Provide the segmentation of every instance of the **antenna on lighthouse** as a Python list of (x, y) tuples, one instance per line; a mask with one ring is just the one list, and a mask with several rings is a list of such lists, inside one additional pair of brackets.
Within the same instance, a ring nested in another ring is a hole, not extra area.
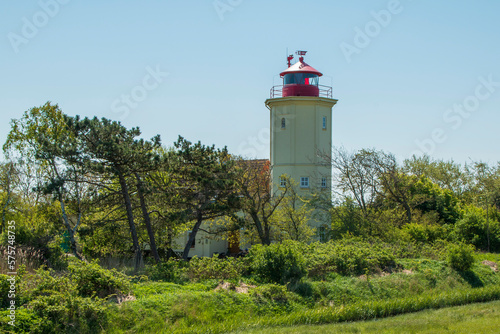
[(294, 58), (294, 56), (293, 55), (289, 55), (288, 52), (288, 47), (286, 52), (287, 56), (287, 61), (288, 67), (291, 67), (291, 62)]
[(304, 59), (303, 55), (304, 56), (305, 56), (307, 52), (307, 51), (298, 50), (297, 52), (296, 50), (296, 54), (300, 56), (299, 60), (301, 63)]

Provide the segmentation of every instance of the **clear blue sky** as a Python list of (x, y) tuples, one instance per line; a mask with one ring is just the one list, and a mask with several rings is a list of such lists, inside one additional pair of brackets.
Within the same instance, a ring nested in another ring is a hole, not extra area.
[[(419, 149), (418, 141), (433, 157), (465, 162), (469, 159), (498, 162), (500, 111), (500, 24), (498, 20), (500, 2), (492, 0), (474, 1), (402, 0), (395, 4), (390, 1), (307, 1), (219, 0), (125, 1), (65, 0), (15, 1), (3, 1), (0, 16), (0, 141), (4, 143), (11, 118), (19, 118), (25, 110), (51, 101), (58, 104), (69, 115), (95, 116), (121, 120), (126, 127), (139, 126), (147, 139), (160, 133), (164, 144), (171, 145), (180, 134), (190, 140), (221, 146), (227, 145), (231, 152), (261, 158), (269, 157), (269, 113), (264, 104), (272, 85), (280, 83), (278, 74), (286, 68), (286, 51), (309, 50), (305, 61), (325, 74), (321, 83), (333, 86), (334, 97), (340, 101), (334, 108), (333, 142), (348, 149), (375, 148), (391, 152), (402, 160)], [(373, 14), (382, 12), (391, 16), (382, 15), (377, 22)], [(124, 95), (135, 95), (127, 102), (121, 100)], [(460, 113), (453, 105), (465, 105)], [(148, 73), (157, 71), (156, 78)], [(360, 37), (360, 31), (369, 36)]]

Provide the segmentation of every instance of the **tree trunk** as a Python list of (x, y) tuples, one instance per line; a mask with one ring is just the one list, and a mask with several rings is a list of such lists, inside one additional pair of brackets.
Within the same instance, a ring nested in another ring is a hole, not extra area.
[(269, 245), (270, 243), (269, 237), (269, 233), (265, 233), (264, 229), (263, 229), (261, 221), (257, 213), (251, 213), (252, 220), (253, 220), (258, 233), (260, 239), (263, 245)]
[(157, 265), (160, 261), (160, 259), (155, 241), (155, 236), (151, 224), (150, 216), (148, 210), (145, 199), (144, 192), (143, 184), (139, 174), (135, 172), (135, 175), (137, 182), (138, 195), (140, 199), (140, 203), (145, 225), (146, 225), (147, 231), (149, 236), (151, 251)]
[(62, 194), (59, 191), (59, 199), (62, 212), (62, 215), (63, 221), (67, 229), (70, 244), (70, 248), (72, 252), (75, 256), (77, 258), (82, 261), (82, 258), (77, 251), (77, 244), (75, 238), (75, 231), (71, 226), (69, 219), (66, 212)]
[(203, 221), (202, 218), (201, 213), (197, 213), (197, 221), (195, 225), (192, 230), (184, 249), (183, 254), (183, 260), (187, 260), (191, 247), (195, 241), (196, 235)]
[(137, 233), (136, 227), (134, 221), (132, 209), (131, 201), (128, 188), (123, 172), (119, 169), (118, 174), (119, 180), (126, 210), (129, 226), (133, 243), (134, 250), (135, 254), (135, 263), (134, 268), (136, 273), (141, 266), (142, 262), (142, 255)]
[(407, 218), (407, 222), (409, 225), (412, 221), (412, 214), (411, 209), (407, 202), (403, 200), (402, 202), (404, 209), (405, 207)]

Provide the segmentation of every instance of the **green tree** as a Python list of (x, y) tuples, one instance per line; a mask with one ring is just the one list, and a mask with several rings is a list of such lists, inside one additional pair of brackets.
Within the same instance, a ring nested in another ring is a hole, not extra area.
[(242, 217), (239, 220), (242, 226), (246, 228), (248, 234), (256, 232), (258, 240), (265, 245), (270, 245), (273, 238), (273, 229), (275, 225), (273, 221), (273, 217), (290, 189), (290, 183), (287, 176), (281, 176), (284, 180), (283, 184), (278, 188), (273, 191), (272, 187), (271, 174), (268, 160), (246, 160), (238, 159), (237, 164), (238, 172), (236, 176), (236, 185), (240, 200)]
[(290, 240), (304, 242), (310, 242), (315, 234), (316, 233), (316, 229), (310, 226), (314, 209), (311, 205), (310, 200), (299, 196), (296, 190), (296, 185), (290, 185), (286, 195), (281, 202), (271, 220), (276, 225), (279, 232), (277, 236), (278, 240)]
[(471, 185), (471, 178), (466, 169), (461, 165), (453, 161), (433, 160), (429, 156), (425, 155), (421, 157), (412, 156), (414, 157), (407, 159), (403, 162), (403, 169), (407, 174), (419, 177), (425, 176), (426, 177), (441, 188), (451, 191), (456, 196), (460, 198), (464, 197), (470, 189)]
[(433, 182), (428, 178), (421, 176), (418, 181), (414, 183), (410, 191), (413, 198), (412, 205), (423, 213), (436, 212), (438, 216), (438, 221), (442, 223), (453, 224), (460, 218), (459, 207), (458, 209), (459, 199), (454, 194), (453, 192), (447, 189), (443, 189)]
[(0, 205), (2, 209), (2, 215), (0, 229), (0, 234), (2, 234), (6, 227), (7, 214), (13, 202), (15, 183), (18, 176), (18, 172), (14, 163), (12, 162), (8, 162), (0, 165)]
[[(80, 165), (74, 163), (74, 156), (79, 153), (80, 141), (68, 129), (65, 116), (58, 106), (48, 102), (40, 107), (35, 107), (25, 112), (21, 119), (12, 121), (11, 129), (3, 148), (7, 155), (11, 157), (18, 156), (20, 163), (32, 165), (42, 172), (35, 188), (40, 192), (53, 195), (60, 205), (62, 218), (68, 235), (72, 252), (79, 258), (75, 236), (81, 221), (82, 209), (81, 203), (82, 193), (82, 186), (86, 172)], [(76, 203), (72, 211), (77, 221), (72, 223), (67, 207), (68, 202)]]
[(176, 149), (171, 160), (170, 170), (172, 175), (172, 186), (169, 191), (171, 202), (180, 220), (189, 221), (194, 221), (189, 238), (184, 248), (183, 255), (184, 260), (188, 258), (189, 251), (203, 222), (209, 220), (232, 214), (239, 208), (239, 198), (235, 184), (236, 171), (234, 167), (234, 162), (231, 158), (226, 148), (218, 149), (213, 146), (206, 146), (198, 142), (193, 144), (180, 136), (174, 145)]
[[(130, 178), (135, 177), (135, 181), (141, 189), (139, 196), (143, 196), (140, 174), (152, 170), (156, 157), (155, 148), (160, 146), (159, 136), (155, 137), (150, 141), (135, 138), (141, 135), (139, 128), (126, 129), (120, 122), (112, 121), (104, 118), (100, 119), (96, 118), (90, 119), (86, 118), (81, 120), (77, 117), (68, 122), (76, 135), (84, 140), (84, 151), (79, 155), (80, 163), (88, 167), (95, 173), (102, 175), (108, 179), (117, 181), (125, 210), (135, 255), (135, 269), (138, 270), (142, 262), (142, 253), (132, 205), (130, 182)], [(150, 233), (151, 247), (155, 247), (154, 233)], [(108, 191), (115, 192), (112, 187), (106, 186)], [(142, 202), (143, 214), (148, 212), (145, 208)], [(149, 223), (149, 219), (145, 217), (145, 224)]]

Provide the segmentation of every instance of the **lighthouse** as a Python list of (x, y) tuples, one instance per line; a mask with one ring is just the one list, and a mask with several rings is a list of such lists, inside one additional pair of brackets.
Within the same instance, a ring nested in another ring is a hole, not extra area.
[(332, 153), (332, 108), (338, 101), (332, 97), (332, 88), (318, 84), (320, 79), (323, 74), (305, 62), (304, 57), (307, 51), (297, 51), (298, 61), (292, 65), (293, 55), (288, 57), (288, 68), (279, 74), (284, 83), (271, 88), (270, 98), (265, 101), (265, 105), (270, 111), (270, 130), (271, 136), (270, 159), (273, 187), (276, 190), (284, 180), (285, 175), (293, 179), (301, 196), (306, 196), (315, 190), (322, 189), (329, 191), (331, 182), (331, 166), (325, 162), (321, 155)]

